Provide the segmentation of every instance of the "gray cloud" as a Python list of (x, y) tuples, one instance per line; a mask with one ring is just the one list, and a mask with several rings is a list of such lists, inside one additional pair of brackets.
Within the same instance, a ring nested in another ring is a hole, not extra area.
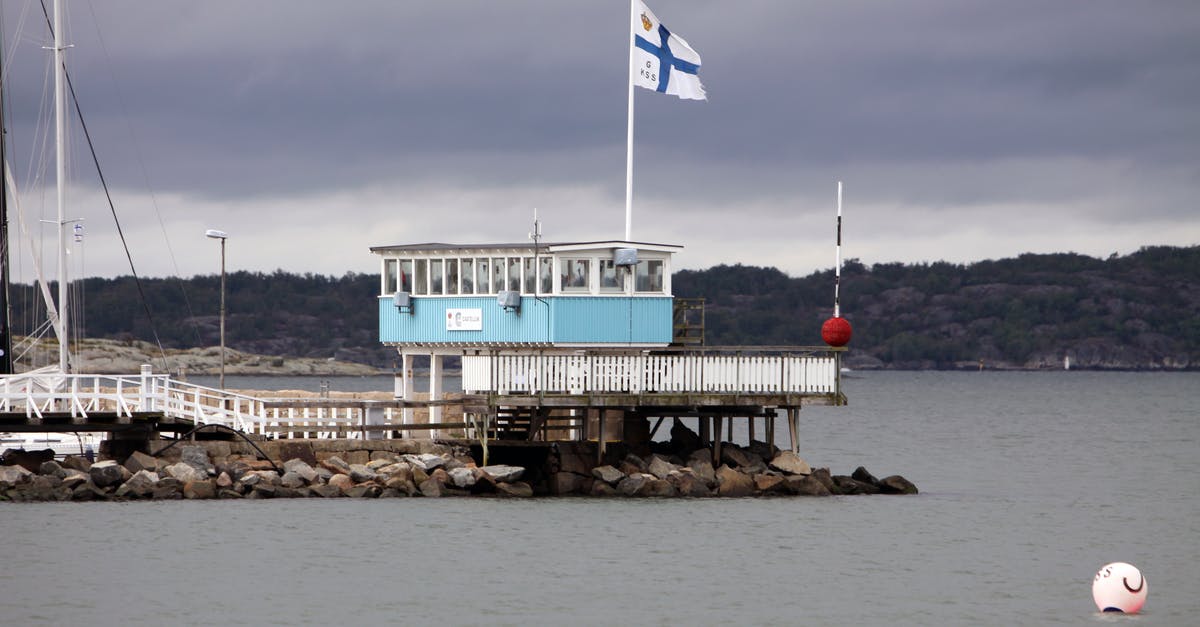
[[(806, 3), (650, 1), (657, 14), (701, 53), (709, 103), (684, 102), (644, 91), (637, 93), (635, 238), (685, 244), (685, 264), (771, 263), (798, 274), (827, 266), (834, 181), (847, 180), (848, 249), (867, 261), (960, 260), (1051, 250), (1105, 254), (1151, 244), (1200, 243), (1200, 129), (1194, 109), (1200, 98), (1200, 15), (1192, 2), (987, 3), (958, 1)], [(355, 3), (331, 9), (326, 2), (110, 1), (93, 5), (72, 2), (70, 67), (124, 219), (153, 225), (138, 244), (154, 249), (166, 235), (184, 262), (151, 265), (143, 274), (210, 272), (205, 243), (194, 236), (209, 223), (241, 234), (240, 267), (336, 273), (374, 270), (370, 245), (421, 240), (510, 240), (523, 235), (533, 206), (542, 208), (550, 230), (576, 237), (620, 237), (623, 217), (627, 35), (625, 3), (545, 2)], [(3, 5), (12, 134), (21, 179), (29, 182), (38, 106), (43, 97), (45, 35), (36, 3)], [(89, 207), (91, 274), (121, 273), (121, 259), (100, 249), (111, 228)], [(94, 198), (81, 162), (78, 197)], [(32, 12), (14, 38), (22, 9)]]

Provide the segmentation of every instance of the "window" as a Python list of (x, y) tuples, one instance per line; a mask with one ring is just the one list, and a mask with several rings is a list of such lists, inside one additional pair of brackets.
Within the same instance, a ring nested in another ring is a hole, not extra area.
[(521, 258), (511, 257), (507, 259), (507, 278), (506, 289), (510, 291), (519, 291), (521, 286)]
[(399, 291), (412, 293), (413, 289), (413, 261), (408, 259), (400, 261)]
[(553, 272), (552, 267), (553, 263), (553, 259), (549, 257), (539, 257), (538, 282), (538, 293), (543, 294), (547, 294), (551, 293), (553, 289), (552, 284), (552, 276)]
[(534, 265), (534, 258), (524, 258), (524, 293), (532, 294), (536, 292), (536, 280), (537, 276)]
[(474, 282), (476, 294), (487, 294), (491, 293), (490, 282), (490, 264), (488, 258), (478, 258), (474, 260)]
[(439, 259), (429, 260), (430, 270), (430, 295), (439, 295), (443, 294), (444, 279), (443, 266), (443, 261)]
[(586, 259), (562, 259), (562, 274), (560, 278), (560, 289), (563, 291), (586, 291), (589, 289), (590, 267), (590, 260)]
[(461, 259), (461, 279), (462, 283), (461, 294), (475, 294), (475, 288), (474, 259)]
[(600, 260), (600, 291), (615, 292), (623, 291), (622, 276), (612, 260)]
[(445, 259), (446, 277), (446, 285), (445, 294), (457, 294), (459, 291), (459, 280), (458, 265), (459, 259)]
[(381, 291), (382, 295), (389, 295), (396, 291), (398, 283), (397, 278), (398, 264), (398, 260), (394, 259), (387, 259), (384, 263), (384, 270)]
[(641, 292), (663, 292), (663, 270), (664, 262), (661, 260), (640, 260), (636, 267), (636, 291)]
[(418, 295), (428, 294), (428, 260), (424, 259), (416, 259), (413, 277), (413, 294)]

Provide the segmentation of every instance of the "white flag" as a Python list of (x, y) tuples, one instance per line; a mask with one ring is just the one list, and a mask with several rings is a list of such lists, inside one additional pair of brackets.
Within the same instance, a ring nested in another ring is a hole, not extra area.
[(687, 99), (706, 100), (705, 90), (698, 77), (701, 61), (700, 57), (683, 39), (669, 31), (648, 8), (643, 1), (636, 0), (632, 14), (632, 23), (634, 46), (632, 57), (634, 66), (630, 71), (634, 85)]

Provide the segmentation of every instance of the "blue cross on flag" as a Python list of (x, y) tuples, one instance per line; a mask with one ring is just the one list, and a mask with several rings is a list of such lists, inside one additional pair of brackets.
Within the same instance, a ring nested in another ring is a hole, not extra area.
[(706, 94), (697, 74), (701, 64), (700, 56), (683, 39), (669, 31), (648, 8), (643, 1), (635, 0), (632, 15), (632, 25), (634, 41), (632, 79), (635, 85), (686, 99), (706, 100)]

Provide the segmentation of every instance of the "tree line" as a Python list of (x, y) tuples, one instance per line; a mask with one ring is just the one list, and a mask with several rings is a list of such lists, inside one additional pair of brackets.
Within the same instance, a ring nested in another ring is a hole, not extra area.
[[(1195, 369), (1200, 362), (1200, 246), (1186, 247), (1146, 247), (1132, 254), (1101, 259), (1073, 253), (1036, 254), (964, 264), (941, 262), (910, 264), (845, 262), (841, 282), (841, 313), (855, 328), (848, 360), (859, 367), (924, 368), (960, 368), (982, 363), (1019, 367), (1049, 366), (1069, 355), (1078, 367)], [(378, 345), (378, 275), (350, 273), (337, 277), (277, 271), (269, 273), (239, 271), (227, 275), (227, 345), (243, 351), (282, 356), (333, 357), (388, 367), (395, 353)], [(776, 269), (741, 265), (720, 265), (703, 270), (683, 270), (672, 277), (676, 297), (705, 298), (705, 343), (711, 345), (821, 345), (820, 324), (832, 314), (834, 274), (832, 269), (794, 278)], [(158, 341), (170, 349), (219, 344), (219, 275), (202, 276), (135, 280), (131, 277), (82, 279), (71, 286), (85, 312), (77, 330), (88, 337)], [(10, 291), (15, 333), (28, 333), (45, 315), (33, 286), (14, 285)]]

